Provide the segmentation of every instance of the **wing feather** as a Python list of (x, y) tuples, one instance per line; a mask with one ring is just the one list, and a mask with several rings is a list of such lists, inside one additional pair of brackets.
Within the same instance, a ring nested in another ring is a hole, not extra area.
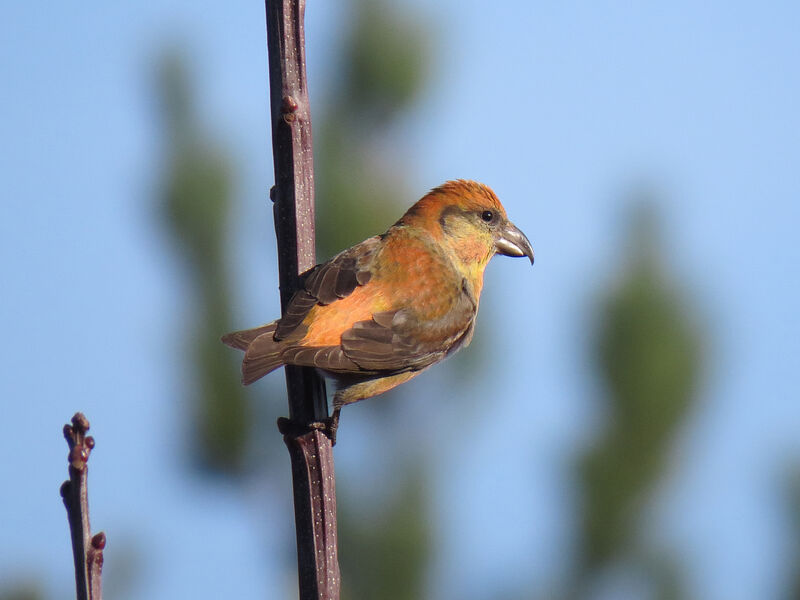
[(371, 267), (380, 244), (380, 236), (375, 236), (344, 251), (327, 262), (317, 266), (303, 274), (303, 287), (294, 294), (287, 307), (284, 316), (278, 320), (275, 337), (278, 341), (292, 337), (300, 338), (304, 332), (295, 332), (313, 307), (318, 304), (326, 305), (348, 296), (360, 285), (365, 285), (371, 278)]
[(371, 320), (358, 322), (342, 334), (341, 347), (345, 355), (363, 370), (399, 372), (422, 369), (439, 361), (467, 340), (472, 330), (476, 311), (475, 303), (466, 295), (461, 295), (446, 317), (433, 322), (422, 322), (408, 309), (376, 313)]
[(343, 373), (355, 373), (361, 370), (357, 364), (356, 364), (345, 355), (341, 347), (337, 346), (319, 346), (313, 347), (296, 346), (285, 349), (281, 357), (285, 363), (301, 366), (306, 366), (319, 368), (327, 371)]

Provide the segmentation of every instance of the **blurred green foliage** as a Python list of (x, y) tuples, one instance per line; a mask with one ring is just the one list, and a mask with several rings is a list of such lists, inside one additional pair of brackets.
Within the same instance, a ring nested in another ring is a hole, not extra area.
[(383, 600), (416, 600), (426, 597), (425, 585), (431, 551), (432, 533), (426, 508), (430, 497), (429, 474), (424, 471), (422, 460), (409, 463), (395, 475), (390, 497), (386, 500), (368, 507), (355, 500), (341, 501), (352, 496), (345, 493), (340, 494), (339, 525), (340, 561), (342, 572), (342, 600), (381, 598)]
[(788, 507), (789, 524), (791, 535), (794, 545), (791, 550), (792, 554), (788, 565), (790, 578), (786, 596), (787, 600), (800, 600), (800, 469), (796, 464), (786, 479), (788, 489), (786, 493)]
[(654, 208), (646, 199), (638, 198), (631, 222), (627, 262), (622, 275), (601, 303), (596, 320), (596, 331), (592, 355), (605, 392), (604, 423), (598, 436), (577, 467), (582, 505), (578, 564), (576, 582), (578, 589), (587, 589), (601, 570), (623, 560), (637, 562), (661, 598), (681, 598), (679, 576), (664, 557), (650, 558), (639, 545), (636, 534), (641, 524), (642, 510), (656, 484), (664, 475), (673, 440), (690, 411), (701, 376), (701, 343), (689, 311), (682, 301), (678, 287), (668, 278), (660, 258), (659, 232)]
[[(187, 309), (192, 318), (183, 348), (189, 357), (187, 393), (193, 398), (195, 431), (193, 455), (200, 467), (219, 473), (236, 474), (243, 470), (250, 430), (248, 426), (250, 413), (245, 391), (239, 380), (236, 356), (219, 343), (220, 335), (233, 329), (231, 314), (231, 278), (227, 267), (228, 225), (232, 204), (234, 173), (226, 154), (203, 130), (192, 101), (194, 96), (184, 59), (180, 53), (172, 51), (164, 54), (159, 63), (157, 90), (166, 146), (165, 169), (160, 187), (160, 201), (164, 223), (182, 255), (192, 290), (186, 297), (192, 300)], [(182, 326), (176, 318), (176, 327)]]
[(4, 584), (0, 592), (0, 600), (43, 600), (45, 596), (38, 582), (32, 580), (29, 582), (19, 582), (12, 584)]
[(339, 91), (344, 102), (364, 125), (364, 130), (375, 130), (390, 124), (404, 113), (418, 96), (427, 82), (429, 73), (427, 67), (430, 60), (429, 32), (423, 19), (416, 14), (384, 0), (358, 0), (353, 3), (354, 18), (351, 33), (346, 42), (343, 57), (344, 75)]
[(357, 0), (349, 8), (353, 15), (351, 27), (344, 42), (334, 87), (319, 117), (315, 117), (315, 158), (317, 218), (317, 243), (319, 256), (325, 259), (348, 247), (384, 230), (400, 217), (409, 204), (408, 177), (413, 168), (388, 159), (386, 150), (378, 140), (387, 137), (387, 130), (411, 109), (427, 83), (430, 58), (427, 30), (422, 19), (416, 19), (406, 9), (385, 1)]

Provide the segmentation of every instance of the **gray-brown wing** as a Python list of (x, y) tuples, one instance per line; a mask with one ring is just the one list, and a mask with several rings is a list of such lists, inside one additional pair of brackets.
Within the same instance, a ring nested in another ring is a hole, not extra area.
[(471, 335), (477, 308), (467, 294), (462, 294), (445, 317), (434, 321), (422, 322), (411, 309), (375, 313), (372, 320), (357, 322), (342, 335), (341, 346), (345, 355), (363, 370), (400, 372), (423, 369), (441, 360), (461, 346)]
[(313, 367), (336, 373), (359, 373), (363, 371), (359, 366), (346, 356), (340, 346), (326, 346), (318, 347), (294, 346), (284, 350), (281, 357), (285, 364)]
[(275, 334), (275, 340), (286, 339), (295, 331), (315, 304), (329, 304), (347, 296), (359, 285), (364, 285), (371, 279), (371, 266), (375, 255), (380, 245), (380, 236), (375, 236), (342, 252), (325, 263), (316, 266), (303, 275), (303, 288), (297, 291), (291, 299), (284, 315), (278, 322)]

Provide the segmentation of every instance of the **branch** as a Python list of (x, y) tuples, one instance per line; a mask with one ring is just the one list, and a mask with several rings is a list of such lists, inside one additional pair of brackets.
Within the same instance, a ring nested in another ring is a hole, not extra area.
[[(311, 120), (306, 78), (304, 24), (305, 0), (266, 0), (273, 156), (276, 182), (272, 192), (279, 264), (281, 303), (283, 311), (301, 282), (299, 275), (315, 265), (314, 190)], [(299, 590), (301, 600), (339, 600), (340, 582), (337, 548), (335, 481), (331, 439), (311, 424), (318, 424), (328, 417), (324, 382), (313, 369), (286, 366), (286, 375), (290, 421), (278, 422), (291, 457), (297, 541)]]
[(68, 457), (70, 479), (62, 484), (60, 491), (67, 513), (70, 528), (73, 552), (77, 595), (77, 600), (102, 600), (101, 574), (103, 563), (103, 552), (106, 542), (106, 536), (102, 531), (92, 538), (89, 519), (87, 480), (88, 472), (87, 460), (94, 445), (94, 437), (84, 435), (89, 428), (89, 422), (83, 414), (79, 412), (72, 417), (72, 425), (65, 425), (63, 431), (70, 450)]

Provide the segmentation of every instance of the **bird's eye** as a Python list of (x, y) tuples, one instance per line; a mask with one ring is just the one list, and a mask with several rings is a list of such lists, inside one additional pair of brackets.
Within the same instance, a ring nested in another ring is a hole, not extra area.
[(488, 210), (482, 212), (481, 215), (482, 220), (486, 222), (490, 222), (493, 220), (494, 216), (493, 212)]

